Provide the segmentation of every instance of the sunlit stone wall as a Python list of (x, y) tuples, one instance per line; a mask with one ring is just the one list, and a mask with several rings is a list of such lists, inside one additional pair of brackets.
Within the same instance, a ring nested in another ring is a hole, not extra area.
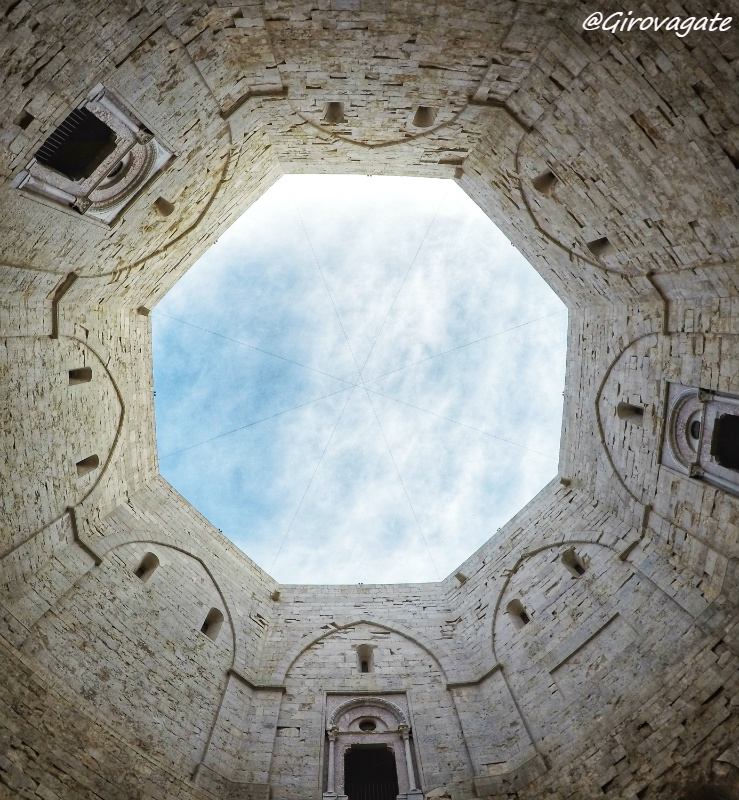
[[(2, 19), (0, 345), (2, 412), (0, 787), (18, 797), (318, 798), (325, 787), (325, 692), (401, 693), (407, 698), (421, 789), (458, 798), (688, 798), (688, 790), (738, 797), (739, 503), (735, 494), (661, 465), (667, 381), (739, 396), (739, 120), (736, 24), (728, 33), (582, 32), (583, 5), (355, 3), (30, 3), (7, 3)], [(458, 181), (568, 304), (570, 325), (560, 476), (440, 585), (282, 588), (225, 539), (158, 476), (152, 405), (150, 309), (208, 246), (283, 172), (351, 172), (445, 177)], [(11, 186), (52, 131), (101, 82), (176, 156), (109, 225)], [(375, 645), (376, 672), (357, 675), (352, 647), (360, 642)], [(211, 607), (225, 616), (215, 641), (199, 631)], [(617, 416), (619, 402), (643, 408), (641, 425)], [(160, 564), (145, 582), (135, 574), (147, 552)], [(91, 381), (69, 384), (69, 370), (91, 367)], [(671, 16), (684, 10), (658, 2), (652, 13)], [(684, 14), (716, 13), (697, 1)], [(98, 464), (88, 471), (77, 465), (95, 454)], [(529, 621), (517, 625), (515, 600)]]

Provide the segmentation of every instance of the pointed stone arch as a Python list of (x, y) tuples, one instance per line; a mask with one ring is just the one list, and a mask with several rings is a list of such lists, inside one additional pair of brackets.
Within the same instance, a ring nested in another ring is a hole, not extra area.
[(318, 642), (348, 628), (362, 624), (372, 625), (401, 636), (412, 642), (425, 651), (435, 661), (443, 676), (447, 681), (459, 671), (453, 660), (444, 647), (437, 643), (433, 645), (420, 634), (394, 622), (391, 623), (369, 617), (364, 617), (347, 621), (332, 623), (331, 630), (318, 633), (312, 632), (302, 637), (279, 663), (273, 672), (269, 683), (275, 685), (283, 685), (287, 674), (297, 659), (306, 651)]
[(148, 531), (146, 536), (137, 535), (135, 531), (133, 534), (125, 535), (116, 534), (95, 545), (95, 551), (102, 560), (108, 557), (118, 548), (133, 544), (148, 544), (173, 550), (191, 558), (200, 564), (208, 576), (217, 592), (223, 604), (224, 618), (231, 632), (231, 642), (232, 662), (229, 669), (234, 669), (238, 662), (238, 652), (241, 639), (237, 634), (234, 622), (233, 609), (235, 605), (235, 601), (219, 582), (215, 576), (213, 568), (208, 565), (209, 558), (196, 548), (185, 546), (166, 535)]

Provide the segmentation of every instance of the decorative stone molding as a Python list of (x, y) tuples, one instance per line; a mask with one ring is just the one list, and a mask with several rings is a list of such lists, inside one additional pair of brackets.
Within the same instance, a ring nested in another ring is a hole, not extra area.
[(718, 429), (722, 420), (739, 417), (739, 397), (675, 383), (668, 384), (666, 426), (661, 456), (662, 465), (693, 478), (699, 479), (732, 493), (739, 494), (739, 472), (721, 461), (720, 444), (718, 440), (722, 435)]
[(382, 707), (389, 711), (397, 718), (399, 726), (398, 731), (401, 726), (409, 729), (409, 724), (406, 716), (399, 706), (384, 698), (359, 696), (343, 703), (336, 708), (332, 713), (327, 723), (327, 728), (335, 728), (338, 732), (337, 722), (347, 711), (360, 706), (370, 706), (374, 705)]
[[(42, 198), (55, 204), (72, 208), (81, 214), (109, 224), (113, 223), (119, 214), (172, 157), (174, 153), (156, 137), (121, 100), (99, 83), (88, 95), (55, 129), (36, 152), (34, 157), (14, 180), (12, 186), (35, 198)], [(99, 131), (107, 131), (111, 142), (106, 143), (101, 140), (92, 148), (87, 141), (75, 143), (75, 136), (80, 136), (85, 126), (95, 125)], [(80, 164), (66, 171), (60, 166), (65, 152), (77, 153), (87, 147), (87, 169), (78, 169)]]
[[(399, 791), (397, 798), (401, 800), (413, 800), (423, 798), (423, 793), (416, 785), (416, 777), (411, 748), (411, 728), (407, 714), (395, 703), (382, 697), (372, 696), (357, 696), (340, 703), (328, 716), (326, 727), (328, 742), (328, 770), (326, 791), (323, 796), (325, 800), (344, 797), (345, 781), (344, 763), (348, 751), (355, 747), (385, 747), (393, 754)], [(368, 723), (368, 727), (364, 728), (359, 720)]]

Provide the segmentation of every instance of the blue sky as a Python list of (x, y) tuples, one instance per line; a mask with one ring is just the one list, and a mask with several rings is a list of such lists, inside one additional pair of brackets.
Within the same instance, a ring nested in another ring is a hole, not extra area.
[(433, 581), (447, 576), (556, 475), (562, 412), (567, 314), (559, 299), (475, 204), (452, 181), (364, 176), (285, 176), (257, 201), (216, 243), (157, 305), (153, 312), (155, 404), (160, 469), (164, 477), (235, 544), (282, 583), (368, 583)]

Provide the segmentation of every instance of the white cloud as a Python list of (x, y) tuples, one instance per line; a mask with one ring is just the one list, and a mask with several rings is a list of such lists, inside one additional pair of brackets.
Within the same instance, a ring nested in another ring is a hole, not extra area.
[[(160, 303), (154, 316), (157, 428), (162, 474), (245, 552), (283, 583), (343, 583), (435, 580), (449, 573), (555, 475), (560, 433), (567, 315), (562, 304), (507, 240), (454, 183), (438, 180), (343, 176), (293, 176), (282, 179), (241, 218)], [(168, 319), (162, 312), (305, 365), (301, 366)], [(272, 418), (166, 459), (167, 454), (267, 416)]]

